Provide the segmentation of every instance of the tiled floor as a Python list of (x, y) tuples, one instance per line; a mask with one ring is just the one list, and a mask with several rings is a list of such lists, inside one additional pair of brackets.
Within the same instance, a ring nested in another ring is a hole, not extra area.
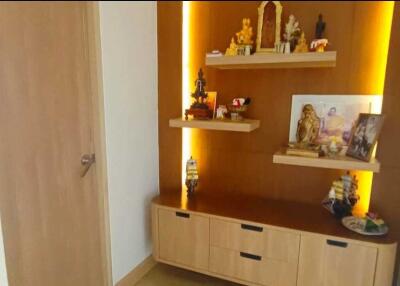
[(204, 275), (185, 270), (170, 266), (164, 264), (158, 263), (155, 267), (142, 278), (135, 286), (156, 286), (160, 285), (163, 286), (198, 286), (202, 285), (215, 286), (237, 286), (240, 284), (237, 284), (214, 278)]

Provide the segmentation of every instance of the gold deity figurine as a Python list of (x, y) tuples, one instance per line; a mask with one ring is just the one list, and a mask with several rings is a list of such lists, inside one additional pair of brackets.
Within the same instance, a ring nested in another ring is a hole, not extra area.
[(297, 131), (296, 136), (297, 142), (298, 144), (307, 146), (308, 145), (315, 144), (318, 137), (320, 126), (320, 120), (317, 116), (315, 110), (311, 104), (306, 104), (303, 108), (301, 117), (298, 123)]
[(237, 54), (237, 50), (238, 48), (236, 43), (235, 42), (234, 38), (232, 36), (231, 42), (229, 48), (226, 49), (226, 51), (225, 55), (228, 56), (236, 56)]
[(297, 53), (307, 52), (309, 51), (308, 46), (306, 42), (305, 35), (303, 31), (301, 34), (301, 36), (298, 41), (298, 43), (295, 48), (294, 52)]
[(241, 45), (252, 45), (253, 43), (252, 37), (253, 35), (253, 30), (251, 26), (250, 25), (250, 19), (248, 18), (244, 18), (242, 21), (242, 29), (240, 32), (236, 33), (237, 39), (237, 43)]

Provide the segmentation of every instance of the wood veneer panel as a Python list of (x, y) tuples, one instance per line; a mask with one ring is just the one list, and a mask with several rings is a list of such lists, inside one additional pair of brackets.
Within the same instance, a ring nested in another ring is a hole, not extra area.
[(9, 285), (47, 286), (51, 285), (66, 286), (105, 286), (108, 282), (104, 217), (103, 187), (97, 185), (104, 154), (97, 153), (100, 165), (94, 164), (84, 178), (79, 177), (82, 171), (80, 161), (82, 154), (94, 152), (94, 140), (99, 139), (96, 133), (100, 123), (92, 124), (94, 120), (99, 122), (101, 117), (93, 108), (100, 98), (96, 88), (95, 49), (94, 29), (93, 8), (84, 2), (47, 2), (25, 3), (9, 1), (0, 3), (0, 63), (0, 84), (1, 88), (0, 121), (1, 138), (0, 151), (0, 207)]
[[(372, 207), (377, 210), (385, 219), (389, 224), (394, 237), (400, 241), (400, 186), (400, 153), (399, 149), (400, 141), (399, 125), (400, 121), (400, 83), (399, 79), (400, 71), (400, 4), (396, 1), (394, 10), (388, 59), (384, 91), (383, 112), (386, 116), (385, 121), (379, 142), (377, 154), (381, 161), (381, 172), (374, 177), (373, 190), (371, 198)], [(398, 252), (396, 271), (399, 269), (400, 254)]]
[(181, 188), (181, 155), (182, 141), (181, 130), (175, 129), (169, 127), (169, 119), (176, 117), (181, 114), (182, 102), (181, 96), (182, 92), (182, 39), (181, 35), (182, 25), (182, 1), (172, 1), (170, 2), (157, 2), (158, 32), (158, 97), (159, 143), (159, 162), (160, 188), (164, 190), (175, 190)]
[[(336, 68), (311, 70), (307, 69), (285, 70), (281, 69), (269, 70), (217, 70), (206, 67), (205, 71), (208, 82), (208, 90), (217, 90), (219, 102), (229, 102), (233, 97), (250, 96), (253, 101), (248, 112), (248, 117), (260, 119), (261, 127), (250, 134), (221, 134), (221, 132), (199, 131), (193, 134), (193, 157), (198, 159), (200, 176), (199, 191), (204, 193), (214, 189), (219, 192), (254, 195), (267, 198), (291, 200), (319, 204), (333, 180), (343, 172), (332, 170), (310, 170), (306, 168), (274, 165), (272, 159), (273, 153), (288, 141), (290, 111), (292, 94), (300, 93), (323, 94), (335, 93), (340, 94), (348, 94), (350, 84), (348, 79), (351, 72), (349, 64), (352, 53), (352, 34), (342, 32), (352, 28), (356, 6), (351, 2), (340, 4), (333, 2), (326, 3), (294, 2), (283, 2), (285, 22), (290, 13), (294, 13), (310, 38), (313, 33), (316, 19), (319, 12), (323, 13), (328, 26), (327, 34), (332, 44), (329, 49), (338, 51), (337, 64)], [(250, 17), (255, 30), (257, 19), (257, 8), (260, 2), (211, 2), (203, 19), (209, 19), (209, 30), (202, 29), (199, 33), (207, 34), (208, 43), (200, 42), (195, 44), (202, 46), (202, 53), (195, 53), (193, 57), (201, 57), (204, 65), (204, 52), (217, 48), (224, 51), (231, 36), (240, 29), (242, 17)], [(351, 60), (361, 62), (356, 68), (367, 68), (362, 62), (363, 54)], [(350, 83), (359, 87), (362, 83)], [(197, 13), (203, 13), (200, 9)]]
[[(192, 130), (193, 149), (192, 154), (198, 161), (200, 179), (197, 191), (206, 193), (243, 194), (265, 198), (289, 200), (319, 205), (333, 181), (343, 172), (332, 170), (272, 164), (272, 154), (288, 141), (290, 111), (292, 94), (371, 94), (377, 92), (375, 88), (365, 81), (372, 81), (375, 70), (375, 43), (368, 32), (374, 29), (380, 16), (378, 7), (384, 4), (377, 2), (368, 2), (301, 1), (283, 2), (284, 22), (291, 13), (296, 16), (305, 32), (307, 39), (312, 38), (318, 13), (322, 13), (327, 24), (326, 34), (331, 44), (329, 49), (338, 51), (336, 67), (327, 69), (221, 70), (205, 67), (204, 58), (205, 53), (214, 49), (225, 51), (231, 38), (241, 27), (242, 17), (249, 17), (256, 31), (258, 1), (228, 2), (193, 2), (192, 16), (196, 19), (196, 24), (192, 31), (191, 61), (195, 69), (203, 67), (207, 81), (207, 91), (218, 91), (218, 102), (225, 103), (238, 96), (250, 96), (253, 102), (248, 111), (248, 117), (260, 119), (262, 123), (260, 128), (248, 134), (200, 130)], [(176, 35), (180, 28), (181, 8), (177, 3), (159, 3), (158, 10), (159, 40), (159, 90), (160, 182), (161, 192), (180, 192), (180, 180), (181, 142), (180, 131), (168, 127), (168, 119), (179, 116), (181, 112), (181, 80), (180, 75), (181, 54), (176, 53), (181, 49), (181, 40)], [(170, 73), (171, 68), (180, 74)], [(391, 136), (397, 131), (392, 131), (386, 136)], [(393, 147), (399, 144), (385, 143)], [(388, 153), (393, 153), (395, 149), (389, 149)]]

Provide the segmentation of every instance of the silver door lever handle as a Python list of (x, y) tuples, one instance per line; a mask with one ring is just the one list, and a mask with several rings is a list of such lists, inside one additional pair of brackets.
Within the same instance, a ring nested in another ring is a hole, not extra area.
[(88, 172), (93, 163), (95, 163), (95, 154), (84, 154), (81, 158), (81, 165), (85, 167), (82, 173), (81, 172), (81, 177), (85, 177), (85, 176)]

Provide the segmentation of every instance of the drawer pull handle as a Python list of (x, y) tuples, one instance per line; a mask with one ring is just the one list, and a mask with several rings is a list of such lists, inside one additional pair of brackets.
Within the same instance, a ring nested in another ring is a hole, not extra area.
[(348, 244), (349, 243), (339, 241), (331, 240), (327, 240), (327, 244), (333, 246), (344, 248), (347, 248)]
[(176, 212), (176, 216), (179, 217), (186, 218), (190, 218), (190, 214), (181, 212)]
[(263, 232), (263, 228), (261, 227), (245, 224), (241, 224), (241, 228), (245, 230), (247, 230), (259, 232)]
[(260, 256), (247, 253), (243, 252), (240, 252), (240, 256), (244, 258), (250, 259), (258, 261), (261, 261), (262, 259), (262, 257)]

